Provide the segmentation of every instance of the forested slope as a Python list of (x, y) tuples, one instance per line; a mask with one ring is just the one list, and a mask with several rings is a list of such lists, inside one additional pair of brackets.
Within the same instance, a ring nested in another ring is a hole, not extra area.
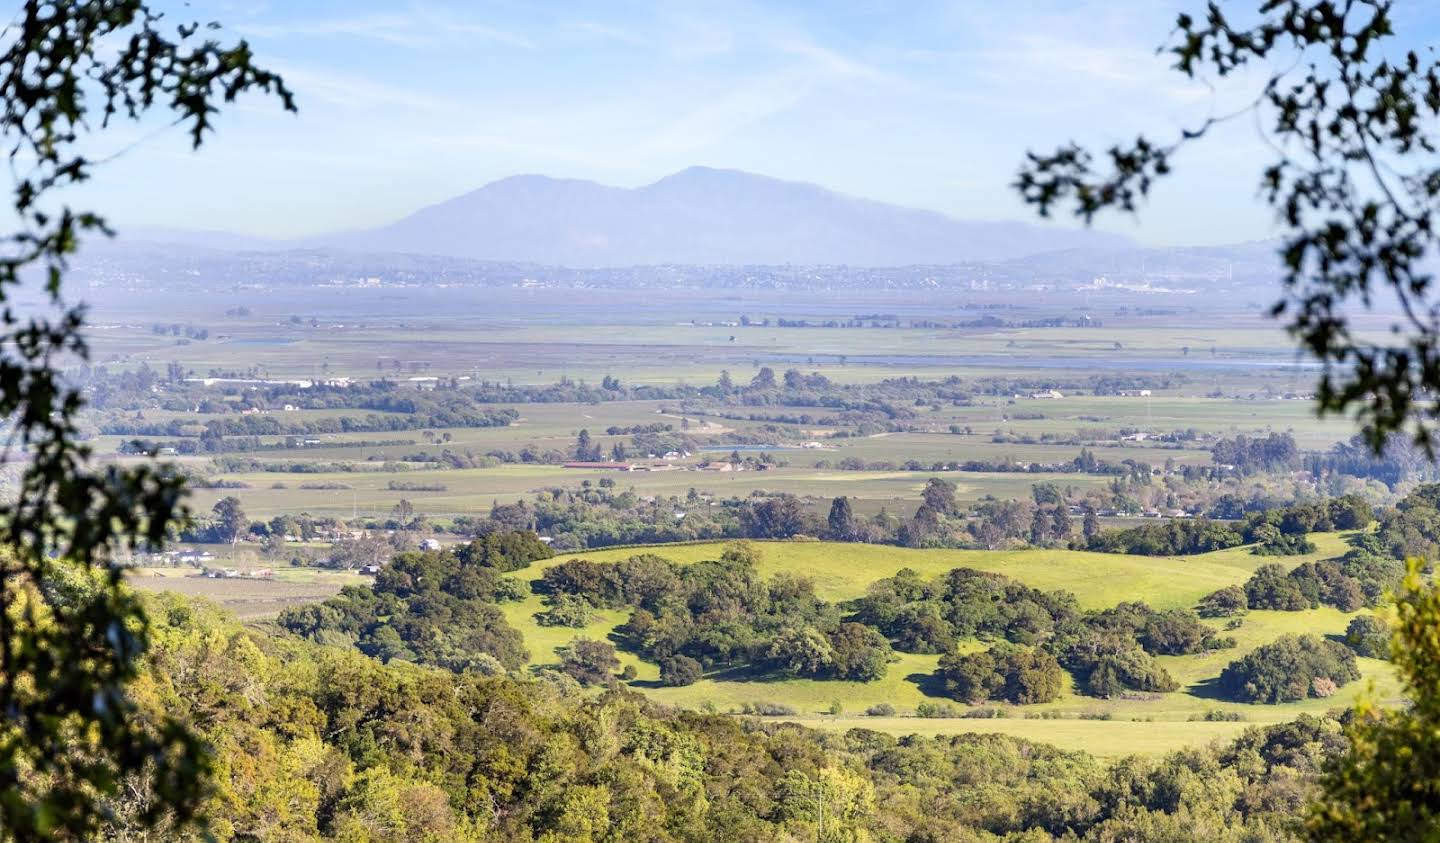
[[(737, 718), (667, 710), (625, 691), (585, 692), (552, 672), (544, 680), (478, 676), (396, 663), (384, 665), (349, 648), (329, 647), (243, 627), (210, 606), (163, 594), (149, 606), (156, 640), (138, 696), (146, 712), (168, 711), (188, 718), (214, 747), (209, 829), (219, 840), (530, 840), (563, 841), (724, 840), (1040, 840), (1070, 835), (1090, 839), (1283, 840), (1313, 794), (1320, 765), (1344, 746), (1338, 721), (1313, 718), (1250, 732), (1232, 745), (1106, 765), (1090, 757), (1000, 736), (896, 738), (860, 729), (837, 735)], [(128, 788), (115, 807), (118, 837), (148, 795)]]

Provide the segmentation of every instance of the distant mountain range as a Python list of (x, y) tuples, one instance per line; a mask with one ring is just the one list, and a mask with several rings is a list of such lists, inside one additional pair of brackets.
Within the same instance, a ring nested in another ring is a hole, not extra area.
[(616, 188), (588, 181), (525, 175), (502, 179), (379, 228), (287, 241), (269, 241), (215, 232), (135, 228), (125, 238), (226, 250), (335, 249), (373, 253), (399, 253), (587, 268), (671, 264), (702, 265), (841, 265), (872, 267), (1000, 261), (1049, 252), (1082, 249), (1123, 250), (1134, 246), (1126, 237), (1085, 230), (1007, 222), (962, 221), (937, 213), (846, 196), (811, 184), (781, 180), (739, 171), (693, 167), (637, 189)]

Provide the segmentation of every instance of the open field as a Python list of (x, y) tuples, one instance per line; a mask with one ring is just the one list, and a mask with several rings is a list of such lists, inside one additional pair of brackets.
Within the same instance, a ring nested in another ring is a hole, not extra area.
[(273, 580), (236, 578), (228, 579), (212, 579), (201, 576), (193, 569), (138, 569), (128, 577), (128, 582), (135, 588), (145, 591), (169, 591), (212, 601), (244, 620), (260, 620), (274, 617), (287, 608), (321, 601), (336, 594), (343, 586), (365, 582), (357, 573), (307, 569), (278, 569)]
[[(858, 716), (869, 706), (887, 702), (903, 713), (928, 700), (939, 700), (927, 688), (939, 656), (900, 653), (883, 679), (869, 683), (795, 679), (779, 681), (709, 677), (685, 688), (658, 687), (658, 667), (621, 651), (621, 663), (637, 667), (635, 687), (663, 702), (684, 707), (737, 711), (746, 703), (772, 703), (794, 707), (798, 720), (824, 728), (863, 727), (905, 734), (995, 731), (1109, 755), (1166, 750), (1235, 734), (1248, 723), (1276, 722), (1351, 705), (1364, 693), (1384, 702), (1398, 698), (1399, 689), (1388, 663), (1360, 658), (1363, 679), (1348, 685), (1332, 698), (1277, 705), (1238, 704), (1217, 699), (1210, 685), (1226, 664), (1286, 632), (1340, 636), (1353, 615), (1324, 607), (1302, 612), (1251, 611), (1240, 628), (1226, 633), (1237, 638), (1237, 647), (1196, 656), (1159, 657), (1159, 661), (1182, 683), (1182, 690), (1151, 699), (1101, 700), (1067, 691), (1058, 701), (1037, 706), (1009, 707), (1006, 719), (873, 718)], [(1070, 590), (1085, 608), (1104, 608), (1125, 600), (1142, 600), (1158, 608), (1188, 606), (1214, 589), (1243, 582), (1254, 567), (1274, 558), (1255, 557), (1245, 547), (1192, 557), (1158, 558), (1058, 551), (929, 551), (877, 546), (762, 542), (762, 573), (797, 572), (813, 579), (822, 598), (838, 601), (860, 596), (868, 584), (906, 566), (930, 576), (961, 566), (1002, 573), (1037, 588)], [(589, 627), (580, 630), (539, 626), (533, 618), (544, 606), (539, 596), (505, 606), (506, 618), (524, 634), (534, 662), (545, 663), (557, 648), (577, 637), (604, 639), (627, 617), (625, 612), (603, 611)], [(716, 557), (723, 545), (695, 544), (643, 549), (681, 563)], [(547, 565), (578, 555), (598, 561), (622, 558), (641, 550), (614, 550), (563, 555), (517, 575), (537, 580)], [(1316, 535), (1317, 553), (1283, 560), (1290, 566), (1344, 551), (1342, 535)], [(1214, 710), (1240, 714), (1242, 723), (1196, 721)], [(841, 703), (844, 717), (821, 716), (835, 700)]]
[(879, 309), (903, 319), (974, 320), (975, 312), (964, 307), (987, 300), (984, 292), (952, 290), (929, 293), (851, 290), (823, 298), (807, 292), (747, 291), (744, 299), (724, 291), (531, 290), (410, 288), (403, 290), (276, 289), (247, 303), (253, 316), (220, 316), (244, 294), (225, 292), (187, 297), (169, 318), (203, 323), (212, 328), (213, 339), (177, 347), (172, 338), (150, 332), (150, 313), (130, 300), (96, 290), (97, 360), (162, 364), (176, 358), (195, 370), (256, 366), (282, 377), (316, 376), (322, 367), (335, 374), (372, 376), (379, 357), (433, 362), (431, 373), (476, 374), (522, 382), (550, 381), (562, 375), (597, 380), (605, 373), (629, 372), (633, 380), (656, 383), (711, 378), (721, 365), (737, 372), (757, 364), (817, 368), (838, 379), (861, 380), (962, 369), (972, 373), (1060, 368), (1196, 371), (1210, 381), (1257, 384), (1274, 376), (1259, 369), (1292, 366), (1296, 358), (1283, 333), (1258, 313), (1267, 302), (1199, 302), (1150, 316), (1086, 307), (1086, 300), (1071, 296), (1036, 297), (1006, 312), (1007, 318), (1022, 319), (1088, 311), (1105, 320), (1104, 328), (798, 328), (724, 325), (746, 312), (757, 322), (763, 317), (846, 319)]
[[(757, 490), (823, 498), (814, 505), (828, 507), (831, 498), (842, 494), (855, 497), (861, 512), (885, 507), (903, 512), (913, 511), (930, 473), (901, 471), (871, 472), (789, 468), (764, 472), (708, 473), (685, 471), (616, 473), (611, 471), (574, 470), (544, 465), (509, 465), (492, 468), (412, 472), (247, 473), (222, 475), (223, 480), (244, 483), (248, 488), (199, 489), (194, 492), (194, 504), (208, 509), (220, 497), (237, 496), (254, 518), (299, 512), (348, 518), (354, 514), (384, 517), (401, 497), (411, 500), (417, 511), (439, 518), (485, 514), (494, 502), (512, 502), (546, 488), (579, 488), (582, 483), (614, 478), (619, 489), (633, 489), (641, 495), (685, 496), (692, 487), (722, 497), (744, 497)], [(975, 500), (987, 494), (1005, 498), (1028, 496), (1031, 484), (1048, 480), (1081, 488), (1099, 488), (1106, 478), (1071, 474), (985, 473), (954, 473), (961, 500)], [(395, 491), (388, 488), (390, 481), (444, 484), (445, 491)]]
[[(207, 328), (208, 339), (194, 341), (155, 330), (148, 299), (101, 287), (93, 292), (95, 361), (113, 371), (177, 366), (192, 376), (236, 374), (262, 378), (390, 378), (403, 389), (420, 388), (416, 378), (453, 377), (496, 383), (551, 384), (566, 378), (595, 384), (610, 375), (627, 384), (709, 385), (725, 371), (743, 385), (763, 366), (820, 373), (838, 383), (872, 383), (888, 378), (957, 379), (966, 386), (996, 376), (1015, 383), (1016, 396), (978, 391), (964, 400), (906, 406), (905, 432), (830, 438), (825, 425), (771, 421), (778, 418), (835, 416), (830, 407), (770, 405), (715, 408), (658, 400), (511, 405), (521, 418), (509, 427), (439, 427), (424, 431), (325, 433), (305, 447), (285, 447), (284, 436), (261, 436), (265, 450), (219, 453), (306, 472), (221, 470), (206, 456), (179, 458), (190, 472), (249, 486), (236, 492), (254, 517), (305, 512), (319, 516), (386, 516), (401, 496), (438, 520), (479, 513), (546, 487), (576, 488), (603, 475), (532, 464), (441, 470), (436, 461), (444, 449), (475, 456), (526, 449), (570, 453), (581, 428), (605, 451), (630, 437), (604, 435), (605, 429), (668, 422), (700, 441), (700, 455), (729, 453), (723, 432), (758, 436), (786, 466), (774, 472), (731, 477), (690, 472), (613, 478), (641, 494), (683, 494), (692, 488), (724, 495), (776, 490), (821, 498), (850, 494), (861, 512), (914, 511), (924, 475), (826, 468), (848, 459), (873, 464), (980, 462), (1067, 463), (1081, 448), (1052, 441), (1104, 433), (1109, 444), (1093, 448), (1098, 460), (1184, 467), (1211, 465), (1209, 446), (1116, 440), (1121, 430), (1159, 434), (1190, 430), (1209, 436), (1291, 432), (1302, 449), (1325, 449), (1353, 433), (1345, 419), (1317, 420), (1308, 400), (1283, 400), (1312, 390), (1314, 371), (1299, 365), (1286, 336), (1261, 315), (1265, 302), (1160, 301), (1142, 294), (1071, 295), (1040, 291), (1017, 305), (1014, 295), (978, 290), (910, 291), (848, 290), (831, 295), (779, 290), (542, 290), (419, 287), (398, 289), (285, 288), (199, 291), (176, 297), (168, 321)], [(1103, 476), (953, 473), (963, 499), (1025, 497), (1032, 482), (1049, 479), (1084, 490), (1107, 482)], [(1158, 377), (1169, 384), (1147, 396), (1096, 395), (1071, 389), (1060, 399), (1034, 399), (1025, 384), (1092, 378)], [(1102, 321), (1104, 328), (999, 326), (927, 327), (932, 322), (971, 322), (988, 306), (1010, 321), (1078, 317)], [(180, 419), (196, 434), (203, 423), (236, 415), (173, 406), (124, 411), (124, 419), (156, 424)], [(778, 319), (849, 320), (866, 313), (889, 313), (903, 327), (778, 327)], [(285, 424), (367, 416), (370, 410), (304, 410), (275, 413)], [(404, 493), (387, 489), (391, 480), (445, 485), (444, 492)], [(97, 452), (112, 455), (130, 436), (97, 436)], [(319, 463), (356, 470), (309, 473)], [(218, 495), (202, 490), (196, 502), (207, 507)], [(792, 446), (819, 440), (826, 448), (804, 451)], [(305, 491), (302, 483), (351, 487)]]

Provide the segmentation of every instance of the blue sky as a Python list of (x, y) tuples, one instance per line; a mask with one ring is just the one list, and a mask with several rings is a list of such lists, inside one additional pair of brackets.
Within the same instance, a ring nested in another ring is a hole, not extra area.
[[(1008, 187), (1026, 148), (1045, 149), (1070, 138), (1101, 144), (1146, 131), (1166, 136), (1252, 96), (1254, 77), (1220, 89), (1179, 78), (1155, 52), (1188, 0), (984, 0), (798, 3), (608, 2), (417, 2), (193, 0), (176, 14), (221, 21), (252, 44), (263, 61), (284, 73), (300, 100), (298, 117), (259, 99), (246, 100), (221, 118), (219, 132), (198, 156), (189, 152), (181, 133), (136, 126), (106, 140), (118, 148), (141, 136), (146, 141), (107, 166), (87, 192), (117, 221), (291, 236), (379, 224), (510, 174), (540, 173), (635, 187), (690, 165), (730, 167), (823, 185), (842, 192), (979, 219), (1028, 219)], [(1162, 187), (1139, 223), (1121, 217), (1101, 225), (1158, 245), (1229, 242), (1268, 236), (1272, 215), (1254, 199), (1258, 168), (1269, 154), (1252, 121), (1240, 119), (1180, 160), (1182, 175)]]

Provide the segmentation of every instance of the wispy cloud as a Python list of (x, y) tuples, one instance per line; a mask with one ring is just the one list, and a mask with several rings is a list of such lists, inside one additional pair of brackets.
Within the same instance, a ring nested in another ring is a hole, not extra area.
[(588, 20), (567, 20), (561, 24), (563, 28), (582, 33), (599, 39), (623, 43), (628, 45), (641, 46), (650, 43), (648, 39), (629, 28)]
[(669, 53), (677, 57), (693, 59), (714, 57), (731, 53), (735, 47), (736, 36), (733, 29), (722, 21), (690, 17), (680, 20), (673, 27), (668, 40)]
[(803, 100), (816, 84), (812, 75), (805, 73), (790, 72), (763, 76), (735, 86), (722, 95), (708, 99), (695, 108), (681, 115), (646, 141), (644, 147), (648, 153), (659, 155), (674, 155), (694, 152), (721, 142), (738, 132), (762, 120), (787, 111)]
[(268, 23), (254, 22), (234, 27), (238, 32), (251, 38), (344, 37), (371, 40), (400, 47), (420, 49), (456, 44), (468, 40), (478, 40), (525, 49), (535, 48), (535, 43), (525, 36), (508, 30), (458, 18), (434, 9), (416, 8), (405, 14), (379, 14), (342, 18), (299, 20)]
[(467, 105), (462, 100), (340, 72), (285, 63), (272, 63), (273, 68), (282, 75), (292, 89), (303, 92), (304, 97), (347, 109), (392, 112), (396, 109), (416, 110), (451, 116), (464, 110)]
[(849, 57), (836, 50), (822, 46), (804, 38), (787, 37), (777, 41), (776, 46), (782, 53), (805, 59), (812, 67), (834, 78), (861, 79), (876, 81), (887, 78), (887, 74), (867, 64)]

